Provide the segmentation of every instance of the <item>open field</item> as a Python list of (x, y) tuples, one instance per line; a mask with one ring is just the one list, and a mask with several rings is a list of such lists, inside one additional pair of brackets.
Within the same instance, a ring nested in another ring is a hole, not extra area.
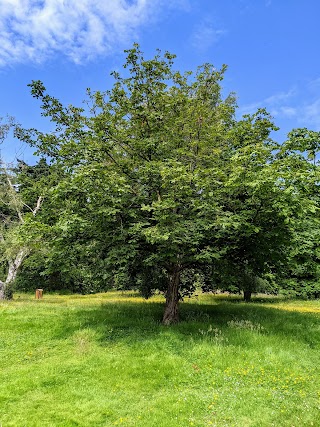
[(111, 293), (87, 296), (69, 296), (45, 295), (43, 300), (37, 302), (31, 295), (16, 295), (14, 301), (0, 303), (0, 427), (91, 426), (183, 427), (188, 426), (283, 427), (320, 426), (320, 301), (256, 300), (248, 305), (234, 298), (202, 294), (181, 304), (181, 324), (166, 328), (160, 324), (164, 301), (159, 295), (147, 301), (132, 293)]

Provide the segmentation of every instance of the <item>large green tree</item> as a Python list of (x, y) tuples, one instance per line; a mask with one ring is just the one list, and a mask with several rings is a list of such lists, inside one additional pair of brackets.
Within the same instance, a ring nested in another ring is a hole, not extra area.
[(51, 158), (52, 163), (62, 168), (65, 176), (50, 193), (59, 207), (59, 217), (52, 228), (56, 237), (51, 241), (52, 250), (61, 261), (62, 268), (74, 270), (92, 280), (106, 281), (121, 287), (137, 287), (148, 297), (157, 288), (165, 293), (166, 301), (163, 322), (169, 324), (178, 320), (178, 300), (192, 288), (192, 276), (201, 273), (205, 289), (212, 288), (217, 272), (221, 275), (226, 264), (238, 271), (242, 278), (255, 277), (276, 268), (284, 262), (293, 232), (293, 219), (300, 215), (302, 190), (293, 184), (287, 171), (288, 156), (278, 156), (281, 149), (269, 136), (275, 128), (267, 112), (260, 110), (237, 121), (235, 116), (236, 106), (234, 94), (223, 97), (221, 83), (226, 67), (219, 70), (208, 64), (198, 68), (197, 72), (182, 74), (173, 70), (174, 55), (167, 53), (161, 56), (160, 52), (151, 60), (145, 59), (137, 44), (127, 52), (124, 75), (114, 72), (115, 83), (109, 92), (88, 92), (87, 110), (71, 106), (65, 107), (55, 98), (47, 94), (44, 85), (39, 81), (32, 81), (31, 94), (40, 100), (43, 113), (56, 125), (52, 133), (20, 130), (20, 138), (37, 147), (39, 153)]

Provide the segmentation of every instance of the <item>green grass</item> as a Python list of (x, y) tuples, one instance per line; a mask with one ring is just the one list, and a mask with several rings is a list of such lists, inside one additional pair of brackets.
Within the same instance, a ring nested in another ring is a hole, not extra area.
[(0, 303), (0, 427), (95, 426), (183, 427), (190, 426), (282, 427), (320, 426), (320, 379), (319, 375), (320, 313), (320, 301), (292, 301), (257, 299), (248, 305), (235, 298), (205, 295), (188, 300), (181, 305), (181, 324), (166, 328), (160, 324), (164, 301), (158, 296), (146, 301), (134, 294), (110, 292), (106, 294), (87, 296), (71, 296), (45, 295), (42, 301), (34, 301), (33, 296), (17, 295), (14, 301)]

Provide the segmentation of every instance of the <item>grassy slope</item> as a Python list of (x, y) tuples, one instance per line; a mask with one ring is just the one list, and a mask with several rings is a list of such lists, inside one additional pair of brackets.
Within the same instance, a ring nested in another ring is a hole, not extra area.
[(129, 426), (152, 427), (219, 426), (254, 427), (289, 426), (320, 426), (319, 348), (320, 340), (320, 302), (258, 302), (247, 304), (232, 299), (228, 300), (213, 296), (204, 296), (184, 302), (181, 307), (182, 323), (169, 328), (161, 325), (162, 301), (159, 296), (146, 302), (135, 295), (112, 293), (92, 296), (45, 296), (43, 301), (34, 301), (31, 296), (22, 295), (14, 301), (0, 303), (0, 423), (1, 427), (18, 426)]

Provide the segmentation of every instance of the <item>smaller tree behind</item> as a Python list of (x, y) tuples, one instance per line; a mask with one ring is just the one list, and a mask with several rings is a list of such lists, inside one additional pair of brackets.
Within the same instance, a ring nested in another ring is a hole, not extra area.
[[(17, 177), (17, 170), (13, 167), (9, 167), (0, 158), (0, 216), (1, 220), (0, 231), (0, 253), (1, 271), (3, 279), (0, 282), (0, 299), (3, 299), (12, 297), (12, 290), (10, 287), (16, 279), (19, 270), (24, 260), (30, 252), (32, 246), (31, 242), (32, 238), (29, 234), (32, 227), (32, 223), (31, 219), (35, 217), (40, 209), (43, 201), (43, 197), (40, 193), (30, 204), (29, 200), (24, 198), (19, 188), (20, 186)], [(15, 131), (17, 125), (13, 119), (10, 118), (0, 125), (0, 142), (3, 142), (11, 130)]]

